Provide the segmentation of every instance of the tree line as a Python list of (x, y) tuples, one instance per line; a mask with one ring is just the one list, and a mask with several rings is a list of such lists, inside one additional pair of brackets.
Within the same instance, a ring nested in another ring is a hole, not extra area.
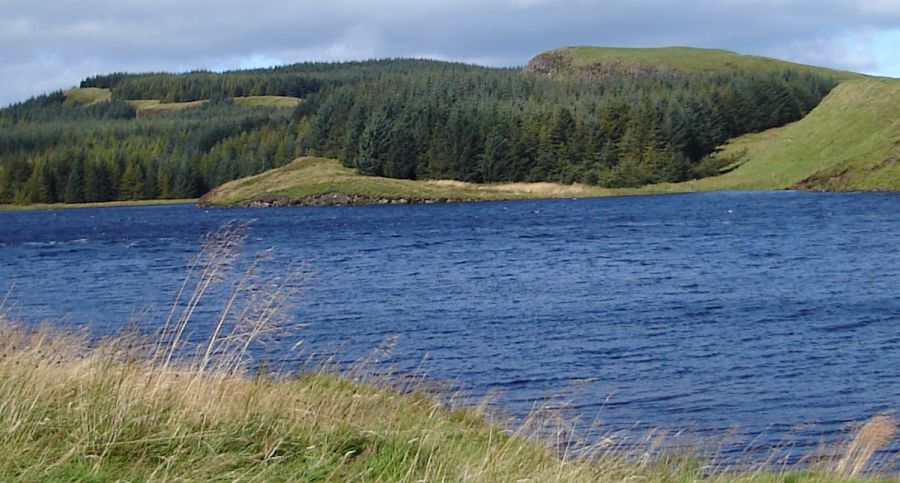
[(270, 108), (249, 108), (230, 105), (209, 104), (199, 108), (148, 119), (88, 117), (91, 107), (64, 108), (81, 112), (48, 122), (17, 122), (0, 132), (0, 203), (75, 203), (120, 200), (187, 198), (198, 197), (213, 187), (237, 178), (254, 174), (282, 165), (299, 154), (298, 135), (287, 111)]
[[(112, 89), (112, 101), (77, 107), (64, 107), (65, 94), (57, 91), (0, 110), (0, 203), (66, 202), (195, 197), (230, 180), (284, 165), (300, 154), (330, 155), (366, 174), (412, 179), (445, 178), (479, 182), (512, 181), (580, 182), (615, 187), (686, 179), (716, 172), (708, 156), (728, 138), (799, 120), (836, 85), (830, 77), (790, 71), (699, 74), (662, 73), (639, 77), (609, 76), (588, 82), (575, 79), (556, 80), (517, 71), (424, 60), (383, 60), (345, 63), (306, 63), (269, 69), (227, 72), (113, 74), (85, 79), (81, 86)], [(203, 106), (141, 119), (125, 99), (159, 99), (165, 101), (212, 100)], [(304, 98), (296, 109), (237, 106), (229, 98), (249, 95), (289, 95)]]
[(709, 164), (700, 162), (731, 137), (782, 125), (800, 119), (834, 87), (834, 81), (817, 75), (787, 71), (769, 73), (738, 73), (699, 75), (664, 74), (632, 78), (610, 76), (596, 81), (554, 80), (508, 72), (461, 72), (414, 76), (387, 75), (366, 83), (346, 84), (314, 96), (304, 108), (314, 112), (308, 143), (309, 149), (325, 156), (335, 157), (367, 174), (400, 178), (447, 178), (473, 182), (530, 181), (582, 182), (620, 188), (710, 175)]

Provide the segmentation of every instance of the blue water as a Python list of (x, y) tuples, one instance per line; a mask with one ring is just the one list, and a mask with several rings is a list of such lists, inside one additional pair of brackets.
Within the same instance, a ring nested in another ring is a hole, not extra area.
[(303, 262), (302, 293), (291, 303), (290, 317), (310, 324), (301, 332), (303, 353), (334, 353), (339, 362), (353, 361), (398, 335), (387, 360), (401, 371), (423, 371), (430, 379), (454, 381), (475, 396), (500, 391), (499, 406), (518, 415), (561, 393), (570, 413), (612, 431), (659, 427), (712, 433), (734, 431), (740, 444), (793, 444), (804, 449), (842, 436), (850, 423), (900, 408), (900, 198), (895, 194), (823, 194), (771, 192), (406, 206), (207, 210), (188, 205), (0, 213), (0, 294), (9, 294), (4, 310), (23, 320), (88, 325), (97, 332), (115, 331), (134, 318), (149, 328), (163, 320), (203, 235), (229, 220), (254, 220), (244, 253), (275, 247), (263, 269), (275, 276), (293, 261)]

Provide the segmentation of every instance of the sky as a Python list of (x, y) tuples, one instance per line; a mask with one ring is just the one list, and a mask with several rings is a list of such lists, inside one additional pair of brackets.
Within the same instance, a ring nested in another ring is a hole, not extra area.
[(900, 0), (429, 0), (333, 0), (318, 2), (299, 0), (0, 0), (0, 107), (32, 96), (77, 85), (82, 78), (98, 73), (159, 71), (216, 70), (268, 66), (311, 60), (358, 60), (389, 57), (423, 57), (498, 66), (521, 66), (538, 53), (558, 47), (578, 45), (629, 47), (686, 46), (714, 48), (900, 78)]

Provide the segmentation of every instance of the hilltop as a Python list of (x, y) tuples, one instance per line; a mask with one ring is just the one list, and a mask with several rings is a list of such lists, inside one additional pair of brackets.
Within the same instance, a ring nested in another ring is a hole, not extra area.
[(557, 76), (597, 76), (609, 71), (647, 72), (653, 69), (680, 72), (787, 70), (828, 74), (839, 80), (839, 84), (803, 119), (783, 126), (734, 138), (718, 149), (714, 156), (723, 161), (723, 174), (685, 183), (652, 185), (641, 190), (648, 193), (692, 191), (797, 189), (839, 191), (900, 191), (900, 168), (897, 164), (900, 148), (900, 80), (865, 76), (861, 74), (803, 65), (762, 57), (742, 55), (727, 51), (678, 47), (655, 49), (631, 49), (572, 47), (549, 51), (535, 57), (526, 69), (533, 72)]
[(740, 54), (726, 50), (683, 47), (639, 48), (585, 47), (566, 47), (541, 53), (528, 62), (524, 71), (541, 74), (595, 78), (607, 75), (626, 74), (636, 76), (665, 73), (698, 74), (740, 72), (776, 72), (790, 71), (826, 75), (842, 80), (866, 77), (861, 74), (795, 63), (772, 58)]

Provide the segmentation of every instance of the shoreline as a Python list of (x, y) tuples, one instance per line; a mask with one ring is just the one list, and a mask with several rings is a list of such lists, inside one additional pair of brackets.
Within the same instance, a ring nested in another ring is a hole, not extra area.
[(0, 213), (7, 212), (34, 211), (49, 211), (75, 209), (120, 207), (148, 206), (167, 205), (196, 204), (200, 199), (150, 199), (148, 200), (120, 201), (93, 202), (69, 204), (63, 203), (43, 204), (45, 203), (21, 205), (11, 204), (0, 204)]

